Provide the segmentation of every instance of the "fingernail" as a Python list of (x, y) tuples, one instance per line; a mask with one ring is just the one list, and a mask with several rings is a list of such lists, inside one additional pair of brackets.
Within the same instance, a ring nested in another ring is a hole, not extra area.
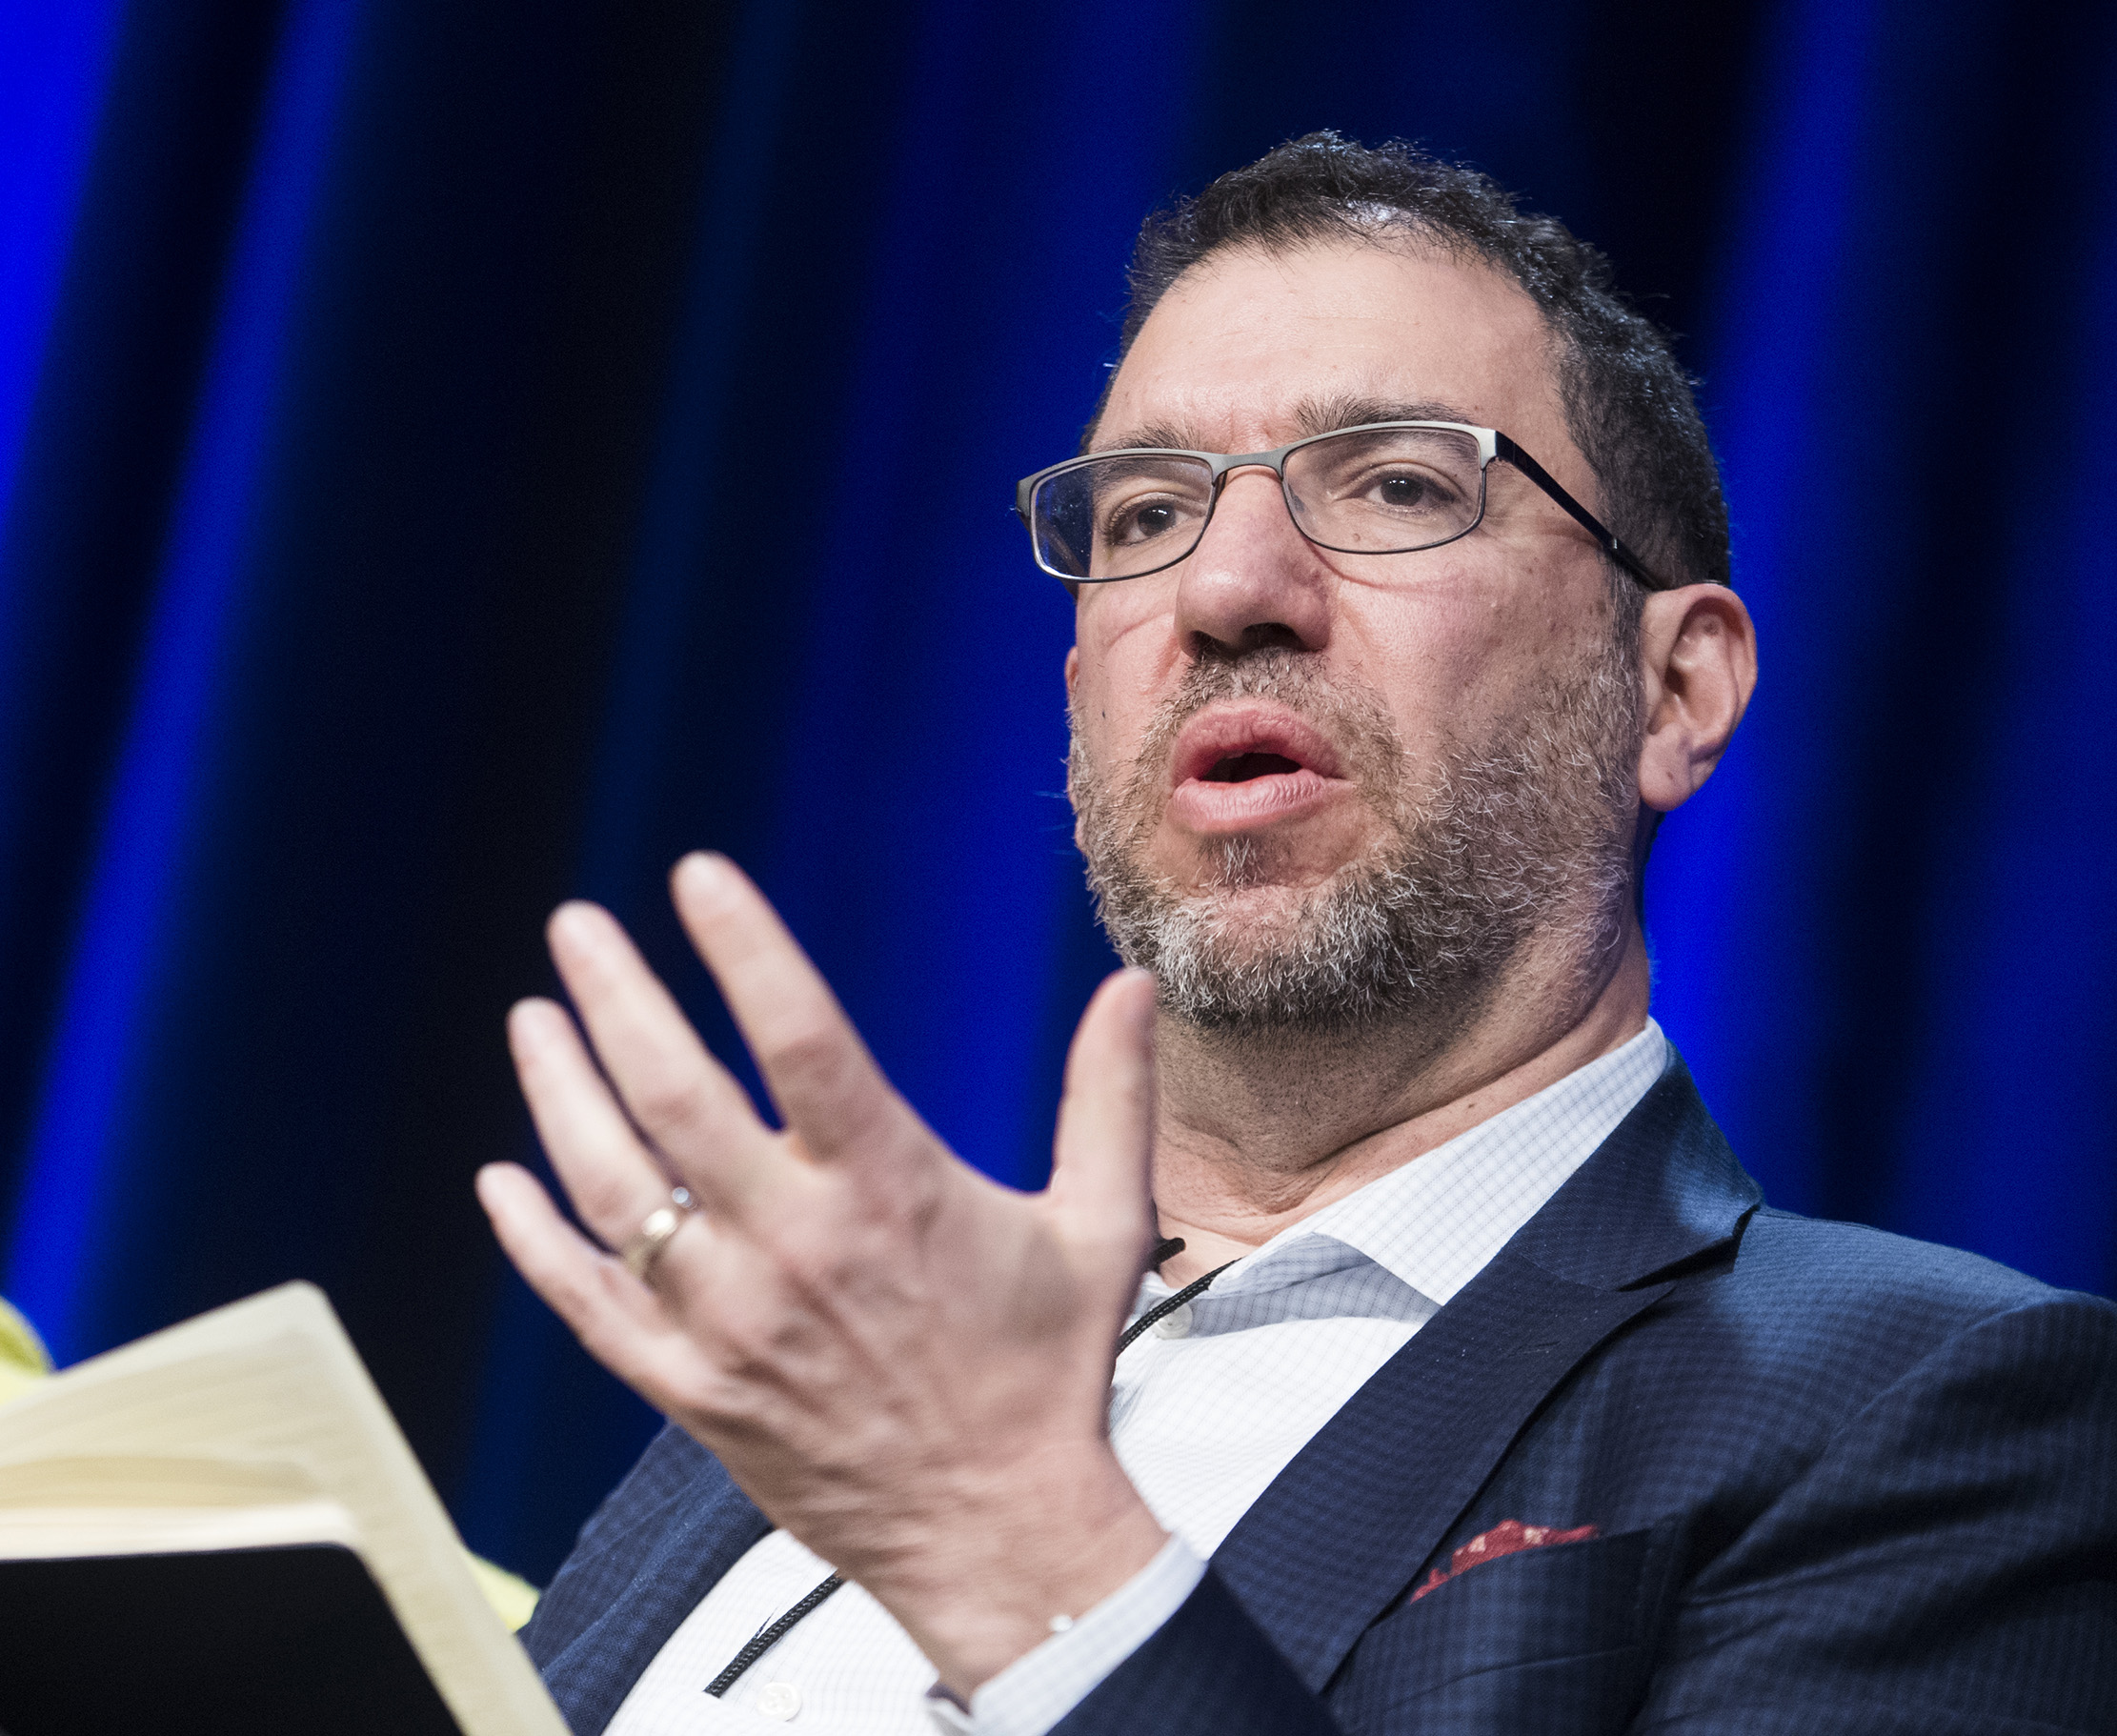
[(697, 850), (688, 854), (679, 860), (672, 872), (672, 883), (687, 885), (693, 896), (711, 896), (730, 886), (733, 867), (731, 859), (722, 853), (707, 850)]
[(551, 1015), (565, 1016), (562, 1009), (544, 998), (531, 997), (518, 1001), (509, 1009), (504, 1026), (511, 1054), (519, 1061), (534, 1058), (535, 1051), (551, 1040), (552, 1032)]
[(555, 958), (562, 949), (581, 959), (605, 957), (614, 944), (621, 945), (622, 927), (606, 908), (589, 899), (572, 899), (556, 907), (547, 927), (547, 940)]

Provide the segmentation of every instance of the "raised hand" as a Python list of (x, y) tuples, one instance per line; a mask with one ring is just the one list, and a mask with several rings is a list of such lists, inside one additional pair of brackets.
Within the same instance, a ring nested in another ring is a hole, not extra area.
[(606, 1247), (622, 1247), (681, 1183), (701, 1206), (664, 1243), (644, 1281), (568, 1224), (532, 1176), (505, 1163), (480, 1172), (478, 1194), (511, 1260), (598, 1360), (715, 1453), (765, 1513), (885, 1605), (962, 1697), (1049, 1635), (1051, 1617), (1083, 1611), (1148, 1563), (1164, 1537), (1110, 1452), (1104, 1423), (1113, 1345), (1152, 1238), (1153, 981), (1131, 971), (1106, 981), (1083, 1016), (1069, 1056), (1049, 1189), (1025, 1196), (992, 1183), (955, 1157), (884, 1080), (826, 985), (756, 888), (724, 858), (693, 855), (672, 876), (675, 907), (750, 1047), (785, 1126), (767, 1127), (605, 911), (575, 902), (551, 918), (550, 947), (589, 1039), (550, 1000), (522, 1001), (509, 1019), (514, 1060), (546, 1150), (580, 1218)]

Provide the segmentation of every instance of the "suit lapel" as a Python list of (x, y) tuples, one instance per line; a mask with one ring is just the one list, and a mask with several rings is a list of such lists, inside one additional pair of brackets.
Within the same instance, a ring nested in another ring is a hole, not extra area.
[(1321, 1688), (1361, 1633), (1409, 1584), (1550, 1391), (1595, 1347), (1673, 1287), (1668, 1271), (1733, 1241), (1760, 1197), (1711, 1122), (1684, 1064), (1672, 1057), (1669, 1068), (1622, 1125), (1511, 1242), (1318, 1433), (1251, 1508), (1215, 1555), (1215, 1567), (1314, 1690)]

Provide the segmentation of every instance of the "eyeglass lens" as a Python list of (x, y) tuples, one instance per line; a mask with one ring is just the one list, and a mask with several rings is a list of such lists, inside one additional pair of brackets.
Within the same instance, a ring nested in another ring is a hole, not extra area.
[[(1476, 525), (1482, 506), (1482, 474), (1476, 437), (1456, 431), (1425, 428), (1383, 428), (1342, 433), (1298, 446), (1284, 460), (1281, 490), (1295, 523), (1308, 539), (1334, 551), (1361, 554), (1403, 553), (1449, 541)], [(1212, 465), (1202, 459), (1164, 454), (1122, 453), (1089, 459), (1043, 479), (1031, 497), (1031, 525), (1040, 563), (1065, 577), (1090, 581), (1119, 579), (1156, 571), (1184, 558), (1200, 542), (1214, 498)]]

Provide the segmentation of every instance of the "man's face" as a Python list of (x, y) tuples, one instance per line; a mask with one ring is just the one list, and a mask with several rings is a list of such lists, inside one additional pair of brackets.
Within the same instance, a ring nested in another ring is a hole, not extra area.
[[(1483, 523), (1455, 543), (1406, 555), (1348, 556), (1310, 545), (1293, 526), (1270, 471), (1232, 473), (1202, 542), (1183, 562), (1159, 575), (1081, 589), (1068, 677), (1077, 730), (1074, 788), (1082, 841), (1119, 946), (1170, 972), (1322, 974), (1304, 988), (1256, 982), (1235, 996), (1308, 999), (1279, 1022), (1313, 1022), (1335, 993), (1349, 1015), (1399, 1012), (1440, 991), (1457, 1013), (1555, 899), (1619, 897), (1636, 729), (1636, 675), (1614, 662), (1604, 567), (1591, 541), (1553, 502), (1506, 465), (1493, 465)], [(1145, 324), (1115, 380), (1094, 444), (1249, 452), (1358, 422), (1431, 417), (1495, 427), (1510, 434), (1591, 510), (1601, 510), (1594, 475), (1568, 435), (1542, 318), (1523, 293), (1492, 271), (1394, 240), (1267, 255), (1240, 250), (1209, 259), (1171, 289)], [(1361, 934), (1401, 954), (1394, 987), (1328, 980)]]

